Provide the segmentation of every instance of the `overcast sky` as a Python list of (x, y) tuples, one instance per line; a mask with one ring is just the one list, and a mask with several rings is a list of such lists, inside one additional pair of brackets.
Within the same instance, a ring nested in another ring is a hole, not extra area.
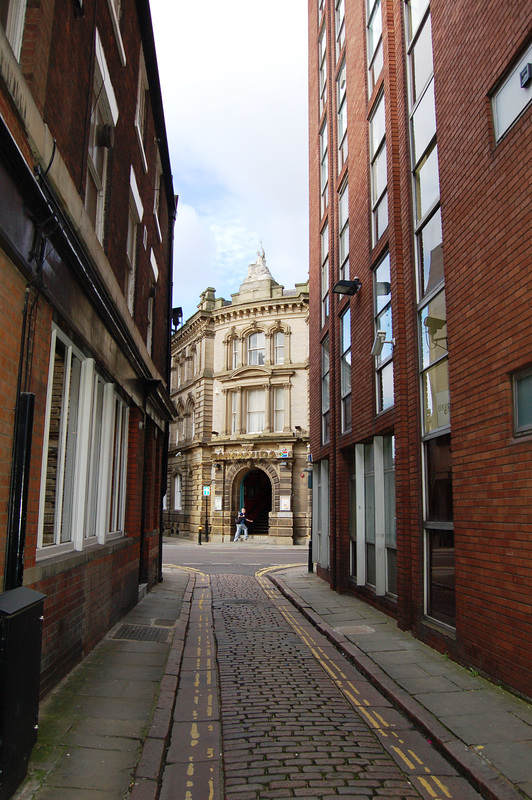
[(175, 239), (173, 306), (183, 306), (185, 320), (196, 312), (200, 293), (209, 286), (216, 288), (216, 296), (227, 299), (238, 290), (262, 243), (271, 275), (287, 288), (308, 280), (308, 138), (307, 111), (307, 0), (271, 0), (262, 3), (251, 0), (203, 0), (202, 4), (183, 0), (150, 0), (175, 190), (179, 197)]

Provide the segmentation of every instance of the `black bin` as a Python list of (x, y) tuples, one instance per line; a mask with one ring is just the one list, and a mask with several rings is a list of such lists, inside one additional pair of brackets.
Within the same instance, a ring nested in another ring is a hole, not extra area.
[(8, 800), (26, 775), (31, 752), (37, 738), (41, 647), (43, 610), (45, 595), (26, 587), (19, 587), (0, 594), (0, 800)]

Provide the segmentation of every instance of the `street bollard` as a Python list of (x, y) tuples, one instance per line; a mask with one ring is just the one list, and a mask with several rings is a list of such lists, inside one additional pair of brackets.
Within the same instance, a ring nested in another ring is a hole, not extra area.
[(200, 527), (198, 527), (198, 544), (201, 545), (202, 545), (202, 533), (203, 529), (200, 525)]

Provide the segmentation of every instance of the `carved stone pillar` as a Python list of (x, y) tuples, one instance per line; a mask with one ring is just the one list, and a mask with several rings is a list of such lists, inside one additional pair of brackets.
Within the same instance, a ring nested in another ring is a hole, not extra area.
[(272, 431), (271, 413), (271, 388), (269, 384), (264, 384), (263, 386), (265, 397), (265, 417), (264, 432), (268, 433)]

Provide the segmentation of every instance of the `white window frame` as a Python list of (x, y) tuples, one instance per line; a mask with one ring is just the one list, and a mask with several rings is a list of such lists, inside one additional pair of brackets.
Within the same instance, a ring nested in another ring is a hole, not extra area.
[(273, 358), (273, 363), (276, 365), (281, 365), (285, 363), (285, 335), (284, 331), (275, 331), (273, 339), (273, 351), (274, 349)]
[(321, 435), (322, 445), (330, 443), (330, 361), (329, 334), (323, 340), (321, 346), (321, 414), (322, 422)]
[[(100, 141), (104, 127), (115, 128), (119, 117), (118, 106), (98, 29), (95, 29), (95, 66), (93, 88), (93, 104), (91, 118), (87, 168), (90, 175), (87, 175), (87, 181), (92, 180), (95, 190), (95, 216), (93, 222), (96, 235), (99, 241), (103, 244), (105, 229), (105, 207), (108, 179), (108, 153), (111, 143), (109, 135), (106, 142)], [(87, 185), (85, 201), (85, 206), (88, 211), (90, 193)], [(101, 169), (97, 168), (100, 161)]]
[[(388, 293), (383, 296), (388, 298), (384, 305), (379, 304), (378, 297), (382, 296), (383, 292), (379, 290), (379, 281), (377, 280), (379, 271), (387, 261), (388, 267), (388, 274), (391, 274), (390, 253), (386, 252), (375, 268), (373, 276), (374, 280), (374, 334), (386, 327), (383, 323), (384, 319), (389, 321), (389, 329), (387, 333), (386, 341), (381, 352), (375, 359), (376, 389), (376, 405), (377, 413), (381, 413), (394, 405), (393, 384), (393, 348), (394, 344), (393, 335), (393, 322), (392, 303), (391, 280)], [(384, 374), (389, 375), (391, 371), (392, 386), (392, 402), (385, 405), (384, 398), (381, 394), (381, 388), (384, 384)]]
[(520, 74), (527, 64), (532, 63), (532, 44), (511, 71), (509, 75), (497, 91), (493, 94), (492, 103), (493, 122), (496, 142), (498, 143), (507, 132), (521, 116), (532, 102), (532, 80), (525, 87), (521, 86)]
[(322, 327), (328, 322), (330, 310), (329, 275), (329, 227), (327, 222), (321, 232), (320, 237), (321, 269), (321, 325)]
[(336, 58), (338, 59), (342, 51), (345, 41), (345, 0), (335, 0), (335, 23), (336, 45)]
[(252, 331), (247, 337), (247, 364), (250, 366), (263, 366), (265, 362), (265, 336), (264, 331)]
[[(372, 543), (375, 548), (375, 583), (374, 588), (376, 596), (383, 596), (388, 593), (387, 580), (387, 549), (397, 549), (389, 546), (386, 541), (385, 482), (385, 474), (392, 471), (389, 467), (385, 467), (384, 450), (384, 439), (387, 437), (377, 436), (369, 444), (359, 443), (355, 444), (355, 488), (356, 500), (355, 504), (356, 512), (356, 582), (358, 586), (367, 586), (366, 550), (367, 544), (366, 534), (367, 516), (365, 482), (368, 477), (365, 461), (365, 447), (373, 447), (373, 470), (371, 474), (374, 487), (374, 539)], [(395, 524), (395, 514), (392, 519), (388, 520), (388, 524)]]
[[(383, 67), (382, 8), (381, 0), (367, 0), (367, 48), (368, 70), (368, 88), (370, 97), (378, 82)], [(372, 37), (371, 31), (379, 29), (373, 27), (377, 17), (377, 13), (380, 17), (380, 33), (371, 50), (370, 45)]]
[(313, 559), (325, 569), (329, 568), (330, 558), (330, 516), (329, 512), (330, 506), (329, 465), (329, 461), (325, 459), (313, 464), (312, 468), (313, 478), (312, 503), (312, 549)]
[(338, 173), (340, 173), (348, 158), (348, 126), (347, 122), (346, 61), (344, 59), (338, 73), (336, 82), (337, 90), (337, 119), (338, 141)]
[(274, 424), (273, 428), (274, 432), (283, 432), (285, 427), (285, 392), (284, 385), (280, 387), (273, 387), (273, 420)]
[(24, 29), (27, 0), (11, 0), (9, 4), (6, 23), (5, 33), (14, 55), (18, 62), (20, 59)]
[(319, 34), (318, 41), (319, 81), (319, 111), (321, 117), (326, 107), (327, 101), (327, 30), (325, 24), (324, 24)]
[[(370, 173), (371, 195), (372, 225), (372, 242), (374, 247), (382, 236), (388, 225), (387, 158), (387, 153), (385, 119), (385, 97), (382, 91), (375, 103), (369, 120), (370, 132)], [(383, 186), (379, 185), (380, 169), (384, 163), (385, 179)], [(382, 131), (379, 131), (377, 120), (381, 121), (382, 112)], [(381, 224), (383, 219), (387, 224)]]
[(528, 422), (520, 421), (519, 408), (519, 386), (521, 382), (526, 382), (527, 387), (532, 391), (532, 367), (528, 368), (515, 374), (512, 381), (513, 395), (514, 425), (514, 432), (515, 436), (532, 435), (532, 421)]
[(130, 172), (130, 179), (127, 238), (126, 257), (126, 283), (124, 290), (127, 306), (132, 316), (134, 312), (134, 305), (136, 278), (137, 256), (139, 244), (138, 239), (138, 232), (143, 218), (144, 210), (134, 170), (131, 165)]
[[(73, 550), (81, 551), (91, 543), (103, 544), (111, 538), (125, 535), (124, 529), (129, 409), (116, 392), (112, 383), (105, 383), (97, 372), (94, 360), (84, 356), (58, 327), (53, 325), (52, 329), (42, 456), (37, 545), (37, 559), (44, 558)], [(55, 354), (59, 343), (64, 350), (65, 359), (57, 449), (58, 453), (56, 476), (54, 483), (53, 515), (54, 519), (53, 542), (44, 544), (44, 521), (47, 497), (48, 462), (51, 447), (50, 442), (51, 417), (54, 390)], [(80, 364), (77, 394), (73, 396), (71, 386), (73, 358)], [(67, 437), (70, 433), (76, 443), (69, 456)], [(115, 524), (111, 530), (108, 522), (112, 502)], [(69, 493), (67, 512), (68, 520), (64, 520), (65, 490)], [(93, 516), (87, 506), (96, 502), (97, 511)], [(114, 436), (117, 423), (120, 427), (119, 436)], [(112, 452), (118, 440), (119, 449)], [(68, 420), (72, 410), (74, 417)]]
[(145, 62), (144, 54), (141, 50), (140, 57), (137, 96), (137, 102), (134, 125), (142, 161), (144, 172), (148, 173), (148, 165), (145, 148), (146, 131), (149, 102), (149, 86)]
[(328, 153), (328, 130), (327, 121), (326, 119), (320, 131), (320, 214), (322, 218), (328, 208), (329, 200), (329, 176)]
[(349, 306), (340, 317), (340, 354), (341, 358), (340, 379), (341, 409), (341, 432), (344, 433), (351, 430), (351, 398), (352, 394), (351, 383), (351, 310)]
[(266, 392), (264, 388), (253, 388), (246, 391), (246, 432), (249, 434), (256, 434), (264, 432), (265, 427), (266, 409)]
[(173, 499), (173, 507), (175, 511), (182, 511), (182, 475), (179, 473), (174, 474)]
[(339, 191), (338, 206), (339, 245), (339, 278), (343, 280), (348, 280), (350, 271), (349, 268), (349, 189), (347, 179), (342, 185)]

